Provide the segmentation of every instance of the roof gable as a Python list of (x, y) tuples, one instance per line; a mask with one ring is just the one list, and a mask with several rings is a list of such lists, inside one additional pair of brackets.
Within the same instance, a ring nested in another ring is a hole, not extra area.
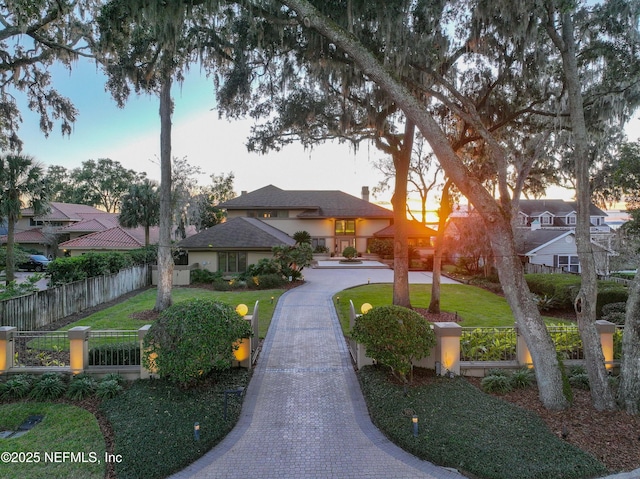
[(306, 210), (298, 216), (308, 218), (319, 217), (372, 218), (390, 218), (394, 215), (392, 211), (338, 190), (283, 190), (272, 185), (268, 185), (257, 190), (243, 194), (217, 206), (228, 210), (277, 209), (297, 209)]
[(284, 244), (289, 245), (295, 244), (294, 240), (282, 231), (254, 218), (236, 217), (214, 226), (179, 242), (177, 246), (187, 249), (267, 249)]

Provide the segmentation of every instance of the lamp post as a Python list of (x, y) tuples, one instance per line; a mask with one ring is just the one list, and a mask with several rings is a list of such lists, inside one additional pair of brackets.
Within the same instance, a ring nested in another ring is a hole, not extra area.
[(195, 441), (199, 441), (200, 437), (200, 427), (199, 422), (195, 422), (194, 425), (194, 439)]

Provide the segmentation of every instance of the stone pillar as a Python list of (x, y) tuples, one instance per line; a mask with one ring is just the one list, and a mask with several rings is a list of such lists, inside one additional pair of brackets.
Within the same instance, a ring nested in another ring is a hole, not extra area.
[(436, 347), (435, 361), (440, 363), (441, 367), (441, 374), (452, 373), (455, 375), (460, 375), (460, 340), (462, 332), (461, 326), (454, 322), (437, 322), (433, 324), (437, 342)]
[(2, 326), (0, 329), (0, 374), (5, 373), (14, 366), (14, 344), (13, 337), (14, 333), (17, 329), (16, 327), (8, 326)]
[(616, 328), (615, 324), (605, 320), (596, 320), (596, 328), (599, 334), (602, 349), (604, 357), (605, 365), (606, 369), (609, 370), (613, 369), (614, 353), (613, 336), (615, 332)]
[(519, 328), (515, 325), (515, 329), (517, 337), (516, 351), (517, 357), (517, 361), (518, 365), (527, 367), (532, 368), (533, 366), (532, 358), (524, 337), (519, 330)]
[(72, 374), (77, 374), (83, 372), (88, 366), (88, 340), (91, 327), (87, 326), (77, 326), (68, 330), (68, 336), (70, 343), (70, 366)]
[[(144, 339), (149, 330), (151, 326), (150, 324), (147, 324), (138, 329), (138, 333), (140, 352), (141, 357), (140, 360), (140, 379), (149, 379), (153, 375), (157, 373), (157, 368), (146, 369), (144, 365), (143, 360), (145, 354), (144, 343)], [(149, 359), (155, 359), (154, 357)]]

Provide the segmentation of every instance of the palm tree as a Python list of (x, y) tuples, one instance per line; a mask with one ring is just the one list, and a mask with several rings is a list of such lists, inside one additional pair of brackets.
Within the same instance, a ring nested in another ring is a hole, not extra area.
[(0, 157), (0, 188), (4, 193), (0, 198), (0, 219), (7, 221), (8, 230), (6, 252), (6, 279), (7, 283), (15, 279), (15, 255), (14, 250), (15, 224), (20, 219), (22, 208), (31, 208), (35, 216), (44, 215), (49, 209), (49, 202), (44, 180), (44, 169), (29, 156), (16, 154), (8, 154)]
[(149, 230), (151, 226), (158, 226), (160, 217), (159, 212), (160, 206), (158, 184), (152, 180), (146, 179), (141, 183), (135, 184), (130, 187), (128, 194), (122, 198), (121, 210), (118, 219), (121, 226), (129, 228), (135, 228), (141, 226), (145, 227), (145, 246), (149, 246)]

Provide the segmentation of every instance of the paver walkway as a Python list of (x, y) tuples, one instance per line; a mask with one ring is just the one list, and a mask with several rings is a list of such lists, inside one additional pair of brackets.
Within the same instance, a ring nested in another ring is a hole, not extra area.
[[(305, 270), (306, 284), (287, 292), (278, 303), (253, 376), (247, 390), (240, 420), (231, 433), (217, 446), (202, 458), (172, 477), (176, 479), (253, 477), (263, 479), (300, 478), (406, 478), (459, 479), (463, 477), (456, 472), (420, 460), (398, 448), (384, 437), (371, 423), (331, 300), (333, 294), (347, 287), (368, 282), (392, 282), (391, 270)], [(411, 273), (410, 282), (430, 283), (429, 273)]]

